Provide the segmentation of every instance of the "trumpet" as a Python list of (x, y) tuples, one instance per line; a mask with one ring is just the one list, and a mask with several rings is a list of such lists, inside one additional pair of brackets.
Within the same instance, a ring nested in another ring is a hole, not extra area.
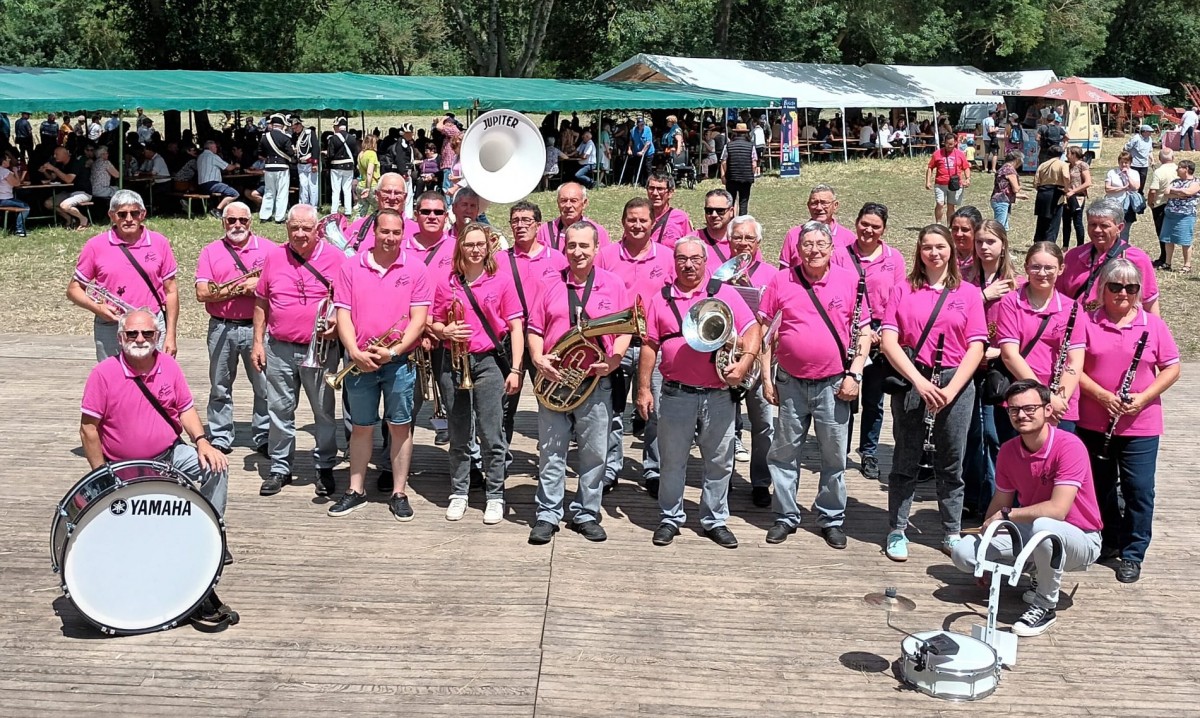
[(105, 288), (94, 282), (85, 282), (84, 287), (87, 298), (99, 304), (103, 304), (120, 317), (135, 310), (136, 308), (116, 295), (110, 292)]
[(218, 295), (230, 290), (234, 289), (230, 296), (240, 296), (246, 292), (240, 285), (246, 280), (260, 276), (262, 272), (262, 268), (258, 267), (242, 275), (226, 282), (220, 283), (209, 281), (208, 286), (210, 294)]
[[(450, 343), (451, 363), (452, 372), (456, 371), (462, 374), (457, 389), (470, 391), (474, 386), (470, 370), (470, 356), (468, 342), (452, 340)], [(465, 323), (465, 308), (461, 300), (455, 297), (450, 304), (447, 318), (449, 323)]]
[(417, 381), (423, 400), (433, 402), (433, 416), (431, 422), (435, 430), (444, 430), (447, 425), (447, 418), (441, 398), (441, 392), (434, 373), (430, 353), (423, 349), (419, 343), (413, 351), (413, 360), (416, 367)]
[[(407, 315), (399, 320), (381, 335), (370, 339), (367, 344), (366, 349), (377, 349), (381, 348), (393, 350), (402, 343), (403, 335), (396, 336), (399, 325), (408, 319)], [(331, 389), (340, 390), (347, 376), (360, 374), (362, 370), (357, 365), (351, 361), (342, 371), (326, 373), (325, 382)]]
[(331, 347), (334, 343), (335, 339), (324, 336), (336, 319), (336, 308), (333, 303), (332, 290), (324, 296), (318, 305), (314, 321), (313, 334), (304, 358), (300, 364), (301, 368), (323, 368), (327, 361)]

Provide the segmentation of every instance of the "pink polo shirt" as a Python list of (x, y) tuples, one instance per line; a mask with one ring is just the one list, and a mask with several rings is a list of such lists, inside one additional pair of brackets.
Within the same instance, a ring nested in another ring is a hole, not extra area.
[[(545, 246), (560, 251), (564, 250), (567, 229), (570, 225), (565, 225), (560, 217), (543, 223), (539, 228), (535, 238), (537, 242)], [(598, 237), (598, 248), (602, 248), (611, 243), (609, 234), (601, 223), (585, 216), (580, 220), (588, 222), (596, 228)]]
[[(375, 234), (374, 230), (375, 218), (372, 214), (354, 220), (345, 232), (345, 237), (351, 246), (358, 252), (370, 251), (375, 246)], [(419, 225), (415, 220), (405, 217), (404, 222), (404, 230), (403, 237), (406, 241), (419, 231)]]
[(455, 242), (447, 232), (441, 240), (427, 248), (423, 246), (413, 237), (406, 237), (401, 244), (402, 251), (412, 260), (422, 262), (427, 269), (431, 290), (447, 280), (453, 270), (453, 262), (455, 246)]
[(652, 219), (650, 236), (651, 241), (662, 244), (671, 249), (677, 240), (693, 232), (693, 227), (687, 213), (681, 209), (669, 208), (664, 220), (660, 219)]
[[(963, 360), (971, 342), (977, 341), (986, 343), (988, 334), (981, 291), (975, 285), (961, 283), (957, 289), (950, 291), (916, 360), (927, 366), (932, 366), (939, 335), (945, 335), (942, 368), (957, 367)], [(928, 286), (914, 291), (907, 280), (896, 285), (890, 298), (881, 328), (898, 332), (900, 346), (915, 347), (941, 292)]]
[(483, 314), (482, 318), (476, 314), (464, 291), (457, 275), (451, 275), (448, 280), (436, 288), (431, 317), (436, 321), (448, 323), (448, 314), (451, 302), (456, 298), (462, 303), (465, 321), (473, 332), (467, 346), (470, 353), (483, 353), (496, 349), (483, 326), (485, 321), (499, 340), (509, 333), (509, 322), (523, 317), (521, 305), (510, 273), (498, 271), (492, 276), (485, 272), (470, 285), (470, 289)]
[[(154, 291), (165, 302), (164, 281), (175, 277), (178, 267), (169, 242), (163, 235), (143, 227), (142, 235), (134, 242), (126, 245), (111, 228), (87, 240), (80, 253), (74, 276), (80, 283), (95, 282), (134, 307), (146, 307), (155, 313), (166, 309), (154, 295)], [(154, 288), (153, 292), (121, 249), (124, 244), (148, 276)]]
[[(849, 349), (852, 317), (857, 296), (858, 277), (854, 272), (830, 265), (822, 278), (811, 283), (812, 288), (838, 332), (842, 345), (840, 349), (794, 269), (780, 270), (765, 289), (759, 309), (759, 318), (768, 325), (781, 310), (782, 318), (778, 333), (779, 343), (775, 354), (781, 367), (791, 376), (802, 379), (822, 379), (842, 373), (845, 369), (845, 351)], [(860, 326), (869, 324), (869, 307), (864, 304)]]
[[(275, 339), (293, 343), (306, 343), (311, 342), (318, 306), (330, 290), (296, 259), (287, 243), (269, 251), (263, 266), (263, 271), (254, 295), (268, 302), (267, 332)], [(331, 284), (336, 281), (338, 272), (345, 260), (343, 253), (319, 239), (307, 261)]]
[[(1093, 269), (1103, 265), (1107, 255), (1096, 251), (1091, 242), (1069, 250), (1066, 254), (1062, 273), (1056, 282), (1056, 289), (1072, 298), (1081, 291)], [(1151, 302), (1160, 296), (1156, 276), (1150, 257), (1139, 248), (1128, 245), (1116, 256), (1122, 256), (1137, 266), (1142, 275), (1142, 298), (1144, 304)], [(1098, 275), (1087, 296), (1077, 298), (1085, 303), (1101, 301), (1101, 283)], [(1102, 268), (1098, 270), (1098, 274), (1103, 272)]]
[[(1006, 295), (995, 303), (996, 315), (996, 345), (1015, 344), (1020, 352), (1033, 338), (1045, 317), (1050, 317), (1044, 332), (1024, 359), (1038, 380), (1044, 384), (1049, 385), (1052, 372), (1062, 345), (1073, 304), (1069, 298), (1054, 290), (1045, 307), (1036, 310), (1028, 303), (1027, 288), (1023, 287)], [(1089, 317), (1080, 307), (1077, 313), (1068, 350), (1086, 347)], [(1079, 416), (1079, 397), (1081, 392), (1076, 390), (1070, 399), (1064, 419), (1075, 421)]]
[[(151, 404), (135, 383), (133, 371), (122, 354), (108, 358), (94, 366), (86, 381), (81, 404), (81, 413), (99, 420), (99, 434), (104, 456), (111, 461), (152, 458), (164, 453), (180, 437)], [(156, 352), (156, 364), (142, 377), (147, 387), (167, 412), (178, 422), (180, 415), (193, 407), (193, 397), (180, 367), (174, 358), (163, 352)]]
[[(252, 234), (240, 247), (222, 238), (208, 244), (200, 252), (196, 270), (196, 285), (212, 283), (220, 284), (238, 278), (246, 273), (235, 262), (229, 250), (233, 250), (248, 272), (262, 267), (270, 250), (278, 247), (272, 241)], [(205, 309), (212, 316), (223, 319), (240, 320), (253, 318), (255, 302), (254, 295), (245, 295), (222, 301), (205, 303)]]
[(904, 258), (899, 251), (887, 244), (883, 244), (881, 253), (873, 259), (863, 258), (858, 252), (856, 240), (842, 249), (834, 250), (831, 259), (832, 264), (857, 274), (858, 270), (853, 259), (857, 258), (866, 276), (867, 290), (871, 320), (882, 321), (893, 289), (897, 285), (906, 281), (907, 272)]
[[(664, 380), (678, 382), (685, 385), (708, 388), (723, 388), (728, 386), (717, 376), (712, 354), (698, 352), (690, 347), (680, 333), (680, 324), (661, 290), (648, 298), (646, 306), (647, 340), (659, 345), (661, 361), (660, 368)], [(738, 335), (742, 335), (755, 321), (754, 316), (741, 296), (729, 285), (721, 285), (714, 297), (728, 304), (733, 313), (734, 325)], [(695, 290), (684, 294), (675, 283), (669, 286), (669, 290), (681, 319), (698, 302), (707, 298), (706, 283), (702, 282)]]
[[(803, 225), (798, 225), (789, 230), (782, 245), (779, 261), (779, 267), (786, 268), (796, 265), (803, 259), (799, 248), (800, 233)], [(832, 234), (834, 250), (847, 246), (857, 241), (857, 237), (854, 231), (840, 225), (835, 219), (828, 225)]]
[(1066, 522), (1084, 531), (1098, 531), (1102, 529), (1102, 522), (1092, 476), (1089, 454), (1081, 440), (1073, 434), (1051, 426), (1047, 440), (1037, 452), (1029, 453), (1020, 437), (1005, 442), (1000, 449), (996, 461), (996, 486), (999, 491), (1015, 492), (1021, 506), (1032, 506), (1050, 500), (1055, 487), (1060, 485), (1073, 486), (1078, 489), (1072, 505), (1065, 518)]
[(395, 261), (385, 268), (376, 263), (373, 252), (362, 252), (342, 263), (335, 282), (335, 306), (349, 311), (354, 330), (358, 349), (365, 349), (373, 339), (391, 334), (397, 339), (402, 335), (409, 323), (412, 307), (429, 306), (432, 302), (432, 288), (428, 282), (426, 267), (400, 251)]
[(520, 282), (520, 288), (515, 291), (526, 316), (539, 297), (542, 287), (549, 283), (561, 281), (561, 272), (569, 266), (565, 256), (556, 249), (542, 245), (535, 254), (531, 255), (515, 246), (504, 252), (498, 252), (495, 256), (498, 271), (512, 276), (515, 264), (516, 276)]
[(780, 271), (777, 267), (772, 266), (761, 260), (757, 260), (752, 264), (747, 276), (752, 287), (765, 288)]
[[(544, 352), (549, 353), (553, 347), (572, 326), (568, 291), (572, 291), (582, 303), (585, 293), (585, 283), (575, 283), (567, 271), (566, 276), (560, 275), (557, 281), (548, 282), (543, 288), (538, 301), (530, 307), (528, 330), (544, 338)], [(598, 268), (593, 268), (592, 288), (584, 305), (584, 313), (592, 319), (627, 309), (633, 305), (633, 296), (628, 292), (622, 279), (614, 273)], [(611, 351), (615, 337), (611, 335), (600, 336), (602, 344), (606, 351)]]
[[(1159, 317), (1139, 309), (1136, 317), (1128, 325), (1119, 328), (1109, 321), (1102, 307), (1091, 315), (1087, 333), (1087, 350), (1083, 370), (1094, 382), (1115, 393), (1119, 390), (1125, 371), (1129, 368), (1137, 342), (1144, 331), (1149, 333), (1130, 391), (1134, 393), (1142, 392), (1154, 382), (1157, 371), (1180, 362), (1180, 352), (1165, 322)], [(1119, 436), (1157, 436), (1164, 433), (1162, 404), (1160, 396), (1134, 416), (1122, 416), (1117, 423), (1115, 434)], [(1110, 418), (1106, 408), (1085, 395), (1080, 401), (1078, 426), (1095, 431), (1106, 431)]]
[(646, 298), (652, 293), (659, 292), (664, 285), (673, 282), (675, 278), (673, 250), (653, 242), (648, 242), (646, 251), (639, 257), (630, 256), (623, 241), (602, 248), (595, 262), (596, 266), (620, 276), (630, 294), (639, 294)]

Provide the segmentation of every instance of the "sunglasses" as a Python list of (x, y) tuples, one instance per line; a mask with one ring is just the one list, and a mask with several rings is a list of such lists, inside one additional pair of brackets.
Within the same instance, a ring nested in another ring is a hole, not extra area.
[(149, 329), (147, 330), (128, 330), (124, 331), (125, 337), (129, 340), (135, 340), (141, 337), (148, 339), (153, 339), (158, 333), (158, 329)]
[(711, 207), (707, 207), (707, 205), (704, 209), (704, 213), (710, 215), (718, 215), (727, 212), (731, 208)]
[(1134, 295), (1140, 293), (1141, 285), (1138, 283), (1133, 283), (1125, 284), (1118, 282), (1107, 282), (1106, 287), (1108, 291), (1114, 294), (1120, 293), (1123, 291), (1129, 295)]
[(224, 220), (227, 224), (242, 224), (249, 225), (251, 220), (249, 217), (225, 217)]
[(420, 215), (427, 216), (442, 216), (446, 214), (446, 210), (442, 209), (419, 209), (418, 212)]
[(120, 219), (134, 219), (139, 217), (144, 213), (140, 210), (134, 210), (130, 211), (126, 210), (127, 211), (114, 211), (115, 216)]

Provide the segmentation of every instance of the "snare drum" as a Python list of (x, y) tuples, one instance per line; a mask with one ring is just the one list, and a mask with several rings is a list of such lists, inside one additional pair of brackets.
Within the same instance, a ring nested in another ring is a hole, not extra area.
[[(944, 631), (928, 631), (905, 637), (901, 643), (902, 654), (901, 675), (906, 683), (921, 692), (934, 697), (954, 701), (971, 701), (985, 698), (995, 690), (1000, 678), (1000, 662), (996, 652), (991, 646), (970, 636)], [(926, 653), (924, 669), (919, 670), (921, 641), (934, 640), (943, 646), (940, 654)]]
[(157, 461), (136, 460), (113, 463), (96, 469), (79, 481), (60, 502), (51, 525), (51, 554), (53, 570), (61, 575), (62, 589), (81, 614), (107, 634), (135, 634), (168, 629), (186, 619), (214, 589), (222, 572), (226, 538), (223, 520), (191, 480), (173, 466)]

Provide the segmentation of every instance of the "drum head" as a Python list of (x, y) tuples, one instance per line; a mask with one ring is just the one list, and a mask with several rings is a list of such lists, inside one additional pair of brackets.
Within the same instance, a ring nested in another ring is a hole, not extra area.
[(194, 489), (168, 480), (147, 480), (123, 486), (94, 503), (81, 518), (67, 543), (63, 568), (64, 585), (72, 602), (86, 618), (111, 633), (138, 633), (162, 629), (189, 615), (209, 593), (220, 575), (224, 550), (224, 531), (210, 503)]

